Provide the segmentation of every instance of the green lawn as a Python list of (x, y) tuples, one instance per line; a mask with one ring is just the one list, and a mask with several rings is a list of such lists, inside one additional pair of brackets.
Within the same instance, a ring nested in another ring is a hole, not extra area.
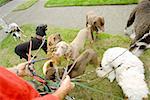
[(45, 2), (45, 7), (49, 7), (62, 6), (90, 6), (99, 5), (103, 5), (118, 4), (134, 4), (138, 2), (138, 0), (47, 0), (46, 4)]
[[(84, 82), (82, 82), (83, 86), (79, 87), (81, 86), (76, 85), (75, 89), (69, 94), (77, 99), (75, 100), (119, 100), (124, 97), (124, 96), (120, 87), (118, 86), (116, 81), (115, 81), (112, 83), (109, 82), (108, 79), (106, 79), (102, 80), (101, 78), (97, 78), (95, 72), (93, 72), (89, 74), (86, 73), (88, 72), (95, 71), (95, 68), (91, 65), (89, 64), (87, 67), (85, 74), (80, 78), (83, 80), (87, 80)], [(129, 46), (130, 42), (129, 38), (126, 37), (121, 35), (112, 35), (105, 33), (101, 34), (100, 34), (97, 41), (93, 44), (93, 49), (97, 52), (100, 59), (101, 59), (104, 52), (109, 48), (118, 46), (127, 48)], [(18, 56), (14, 53), (14, 49), (17, 44), (22, 43), (20, 42), (15, 42), (12, 37), (13, 36), (8, 36), (7, 38), (3, 40), (0, 44), (0, 65), (6, 66), (7, 67), (11, 67), (23, 61), (24, 60), (20, 60)], [(72, 29), (68, 29), (52, 27), (48, 26), (47, 36), (53, 33), (60, 33), (64, 41), (71, 42), (74, 38), (78, 32), (79, 30)], [(148, 50), (141, 56), (141, 60), (144, 62), (145, 66), (145, 70), (146, 80), (149, 85), (148, 85), (150, 88), (150, 50)], [(35, 34), (35, 26), (33, 25), (23, 25), (21, 28), (28, 37), (26, 40), (29, 40), (31, 36), (34, 36)], [(42, 66), (44, 63), (44, 61), (43, 61), (35, 64), (35, 67), (38, 74), (43, 76), (42, 71)], [(44, 57), (46, 57), (46, 54), (41, 50), (37, 58)], [(87, 41), (85, 49), (86, 48), (89, 48), (88, 43)], [(90, 89), (87, 89), (86, 85), (90, 87)], [(36, 52), (31, 52), (34, 53)]]
[(0, 24), (0, 30), (4, 29), (3, 28)]
[(24, 3), (16, 7), (13, 11), (16, 11), (25, 10), (29, 8), (37, 2), (39, 1), (37, 0), (26, 0)]
[(12, 0), (0, 0), (0, 7), (10, 1)]

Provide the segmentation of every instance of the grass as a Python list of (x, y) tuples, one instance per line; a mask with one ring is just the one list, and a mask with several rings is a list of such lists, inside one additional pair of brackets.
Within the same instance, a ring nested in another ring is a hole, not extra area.
[(3, 28), (0, 24), (0, 30), (4, 29)]
[(0, 0), (0, 7), (5, 4), (9, 2), (10, 1), (12, 0)]
[(91, 6), (100, 5), (104, 5), (119, 4), (134, 4), (138, 2), (138, 0), (47, 0), (46, 4), (45, 2), (45, 7), (50, 7), (65, 6)]
[(39, 1), (37, 0), (26, 0), (24, 3), (16, 7), (13, 11), (18, 11), (25, 10), (29, 8), (37, 2)]
[[(77, 99), (75, 100), (120, 100), (121, 97), (121, 100), (124, 96), (120, 87), (118, 86), (116, 81), (115, 81), (112, 83), (109, 82), (108, 79), (106, 79), (102, 80), (101, 78), (97, 78), (95, 72), (88, 74), (86, 73), (88, 72), (95, 71), (95, 68), (91, 65), (89, 64), (87, 67), (85, 74), (82, 76), (81, 77), (82, 80), (86, 80), (86, 82), (82, 82), (82, 86), (80, 86), (76, 85), (75, 89), (69, 94)], [(94, 43), (93, 48), (98, 54), (99, 58), (101, 59), (104, 52), (109, 48), (118, 46), (127, 48), (129, 46), (130, 42), (129, 38), (119, 35), (114, 35), (103, 33), (105, 34), (100, 34), (97, 41)], [(23, 61), (24, 60), (20, 60), (18, 56), (14, 53), (14, 49), (17, 44), (22, 43), (19, 41), (20, 42), (15, 42), (12, 37), (13, 36), (9, 36), (3, 40), (0, 44), (0, 64), (4, 66), (11, 67)], [(63, 39), (64, 40), (68, 42), (72, 41), (76, 34), (79, 30), (71, 29), (66, 29), (53, 27), (49, 27), (47, 32), (47, 36), (53, 33), (60, 33)], [(141, 60), (144, 62), (145, 66), (145, 74), (148, 85), (150, 88), (150, 61), (150, 50), (148, 50), (141, 56)], [(35, 27), (36, 26), (27, 24), (28, 25), (24, 25), (21, 27), (25, 34), (26, 35), (28, 36), (26, 40), (29, 40), (31, 36), (34, 36), (35, 34)], [(44, 61), (36, 63), (35, 62), (35, 67), (38, 74), (43, 76), (42, 72), (42, 68), (41, 68), (44, 63)], [(45, 53), (41, 50), (37, 58), (44, 57), (46, 57)], [(88, 43), (87, 41), (85, 49), (86, 48), (89, 48)], [(89, 86), (90, 87), (89, 89), (85, 86)], [(36, 52), (31, 52), (34, 53)]]

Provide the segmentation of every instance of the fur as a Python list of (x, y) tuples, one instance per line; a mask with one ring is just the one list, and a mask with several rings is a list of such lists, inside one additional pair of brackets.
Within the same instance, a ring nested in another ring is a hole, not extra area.
[(23, 33), (23, 32), (19, 26), (15, 23), (11, 23), (10, 25), (9, 23), (7, 30), (6, 28), (5, 32), (8, 33), (12, 34), (13, 37), (16, 42), (16, 39), (20, 39), (20, 40), (24, 41), (22, 38), (22, 36), (27, 37), (21, 33)]
[(131, 44), (130, 50), (132, 53), (138, 57), (142, 54), (145, 50), (150, 48), (150, 32), (146, 34), (141, 38), (141, 39), (137, 41), (132, 45)]
[(87, 38), (91, 40), (92, 40), (91, 33), (90, 35), (91, 31), (90, 27), (87, 27), (83, 29), (79, 31), (79, 32), (73, 41), (69, 44), (63, 41), (57, 44), (56, 45), (57, 50), (56, 50), (55, 54), (59, 56), (59, 57), (65, 55), (70, 56), (70, 58), (74, 60), (75, 59), (79, 56), (79, 51), (83, 49), (84, 47), (85, 42)]
[[(119, 85), (122, 89), (124, 94), (125, 94), (125, 97), (128, 97), (129, 100), (142, 100), (144, 98), (148, 98), (148, 95), (149, 91), (146, 82), (145, 83), (144, 68), (143, 63), (141, 62), (139, 58), (138, 58), (125, 48), (116, 47), (114, 48), (108, 49), (104, 54), (101, 63), (101, 68), (100, 66), (97, 70), (97, 74), (99, 77), (103, 77), (108, 73), (109, 73), (106, 77), (111, 81), (109, 82), (114, 82), (112, 81), (116, 78), (117, 81)], [(117, 68), (114, 70), (112, 69)], [(113, 71), (110, 73), (108, 72)]]
[[(19, 57), (20, 55), (20, 59), (24, 58), (25, 59), (28, 61), (28, 55), (29, 51), (30, 41), (26, 42), (25, 42), (16, 46), (15, 48), (15, 52)], [(40, 46), (42, 43), (42, 39), (39, 39), (36, 37), (32, 38), (31, 37), (32, 45), (31, 50), (37, 50)], [(46, 33), (45, 31), (47, 30), (47, 27), (44, 27), (47, 25), (40, 26), (42, 25), (38, 26), (36, 30), (36, 34), (41, 36), (41, 37), (47, 34)], [(47, 53), (47, 42), (45, 41), (43, 47), (42, 45), (42, 49), (46, 52), (44, 53)], [(37, 33), (40, 32), (42, 33)]]
[(54, 55), (54, 53), (56, 50), (56, 44), (60, 42), (61, 40), (62, 42), (62, 39), (60, 35), (61, 34), (55, 33), (57, 34), (52, 34), (48, 37), (47, 46), (47, 56), (55, 61), (55, 63), (59, 63), (59, 61), (58, 57)]
[(126, 32), (128, 28), (134, 23), (133, 29), (133, 33), (135, 33), (135, 38), (133, 40), (132, 44), (133, 44), (137, 41), (144, 36), (144, 34), (148, 33), (150, 29), (150, 0), (142, 0), (135, 8), (131, 13), (127, 22), (127, 24), (125, 30)]
[[(105, 25), (104, 17), (102, 16), (98, 16), (94, 13), (96, 12), (91, 11), (87, 13), (86, 16), (86, 26), (87, 28), (90, 24), (92, 27), (91, 26), (92, 34), (94, 31), (98, 34), (99, 33), (104, 32), (104, 23)], [(93, 33), (92, 35), (93, 37)]]
[[(68, 68), (69, 70), (71, 66), (74, 65), (73, 68), (69, 74), (70, 77), (73, 78), (81, 75), (85, 72), (87, 64), (91, 62), (94, 66), (97, 66), (98, 64), (98, 57), (96, 53), (93, 49), (88, 49), (84, 51), (73, 63), (68, 66)], [(45, 76), (46, 74), (46, 78), (51, 80), (55, 80), (55, 78), (56, 78), (54, 74), (56, 73), (56, 69), (55, 65), (54, 65), (52, 60), (50, 60), (46, 62), (43, 67), (43, 72)], [(58, 70), (60, 78), (62, 78), (63, 72), (64, 74), (64, 68), (60, 68), (59, 66)]]

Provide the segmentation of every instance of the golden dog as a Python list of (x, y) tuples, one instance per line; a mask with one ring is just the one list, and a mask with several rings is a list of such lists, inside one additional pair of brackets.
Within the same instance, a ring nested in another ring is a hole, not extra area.
[(59, 62), (58, 57), (53, 54), (56, 48), (56, 44), (60, 42), (61, 41), (62, 41), (60, 34), (56, 33), (57, 34), (52, 34), (48, 37), (47, 48), (47, 55), (50, 59), (51, 57), (57, 64)]

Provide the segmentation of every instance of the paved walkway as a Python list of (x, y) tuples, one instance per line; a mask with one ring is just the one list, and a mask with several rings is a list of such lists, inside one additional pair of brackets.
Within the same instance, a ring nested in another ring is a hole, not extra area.
[[(105, 23), (106, 21), (105, 27), (105, 31), (109, 33), (123, 33), (124, 28), (126, 24), (128, 18), (132, 10), (136, 5), (124, 5), (100, 6), (89, 6), (83, 7), (85, 6), (73, 7), (62, 7), (48, 8), (44, 8), (44, 6), (45, 0), (39, 0), (37, 3), (30, 8), (26, 10), (22, 11), (14, 12), (9, 13), (5, 18), (9, 22), (15, 22), (19, 24), (20, 25), (24, 24), (29, 23), (37, 24), (46, 23), (49, 25), (61, 27), (70, 28), (75, 28), (80, 29), (84, 27), (85, 27), (85, 16), (87, 12), (91, 10), (95, 11), (98, 15), (101, 15), (105, 17)], [(15, 1), (19, 1), (21, 0), (17, 0)]]

